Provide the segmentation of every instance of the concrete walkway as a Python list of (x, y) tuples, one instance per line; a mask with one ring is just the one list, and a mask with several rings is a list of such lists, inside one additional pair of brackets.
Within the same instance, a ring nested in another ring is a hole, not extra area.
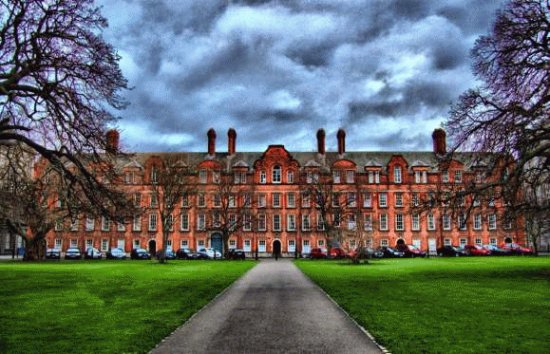
[(347, 353), (381, 353), (380, 349), (309, 279), (289, 260), (263, 260), (243, 277), (236, 282), (224, 293), (209, 304), (155, 348), (151, 353)]

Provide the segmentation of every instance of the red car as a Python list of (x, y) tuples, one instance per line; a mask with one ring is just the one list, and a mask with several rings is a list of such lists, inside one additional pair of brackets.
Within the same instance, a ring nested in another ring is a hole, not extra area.
[(467, 255), (474, 256), (487, 256), (491, 254), (491, 252), (487, 249), (479, 245), (464, 245), (463, 248)]
[(312, 250), (311, 248), (310, 257), (312, 259), (320, 259), (327, 258), (327, 255), (325, 251), (324, 251), (320, 248), (313, 248)]
[(337, 259), (346, 258), (348, 255), (344, 250), (338, 247), (336, 247), (330, 249), (329, 256), (331, 258)]
[(505, 243), (501, 245), (501, 249), (502, 248), (506, 250), (510, 250), (513, 255), (533, 255), (533, 251), (531, 248), (525, 247), (522, 246), (516, 243)]
[(425, 257), (426, 253), (415, 246), (413, 245), (400, 244), (396, 246), (396, 249), (404, 254), (404, 257), (408, 257), (412, 258), (417, 257)]

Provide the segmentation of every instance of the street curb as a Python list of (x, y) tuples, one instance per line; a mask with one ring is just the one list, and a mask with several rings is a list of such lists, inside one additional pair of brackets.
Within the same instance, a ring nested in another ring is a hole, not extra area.
[(306, 277), (339, 309), (368, 337), (384, 354), (392, 354), (389, 350), (377, 342), (374, 336), (354, 319), (326, 292), (306, 274), (300, 268), (295, 265)]
[(241, 279), (256, 266), (260, 262), (256, 261), (256, 265), (255, 265), (230, 284), (196, 312), (192, 315), (169, 334), (165, 337), (152, 348), (148, 353), (150, 354), (156, 349), (170, 337), (175, 334), (176, 331), (189, 322), (196, 316), (214, 303), (216, 299), (217, 299), (223, 295)]

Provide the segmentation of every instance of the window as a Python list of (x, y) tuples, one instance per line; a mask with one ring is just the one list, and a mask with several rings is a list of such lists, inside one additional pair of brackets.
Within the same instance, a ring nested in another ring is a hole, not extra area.
[(122, 232), (126, 230), (125, 224), (125, 220), (123, 219), (122, 219), (117, 222), (117, 231)]
[(237, 245), (236, 246), (236, 241), (235, 239), (231, 239), (230, 241), (229, 239), (229, 249), (235, 249)]
[(287, 192), (287, 208), (294, 208), (295, 206), (295, 194), (293, 192), (289, 192), (288, 194)]
[(476, 230), (481, 230), (482, 226), (482, 218), (481, 214), (475, 214), (474, 217), (474, 222), (473, 229)]
[(151, 231), (156, 231), (157, 229), (157, 214), (150, 214), (149, 217), (149, 225), (148, 230)]
[(480, 206), (480, 202), (479, 197), (475, 196), (473, 198), (473, 205), (474, 207), (478, 207)]
[(492, 245), (496, 245), (497, 243), (497, 239), (495, 238), (490, 238), (490, 244)]
[(399, 166), (395, 166), (394, 169), (394, 183), (402, 183), (401, 167)]
[(243, 231), (251, 231), (252, 227), (251, 215), (247, 214), (246, 213), (243, 217)]
[(101, 251), (108, 251), (109, 240), (107, 239), (102, 239), (101, 242)]
[(173, 214), (172, 216), (171, 214), (167, 216), (165, 222), (166, 220), (166, 225), (165, 225), (168, 229), (169, 231), (173, 231), (173, 225), (174, 223), (173, 218)]
[(108, 217), (102, 216), (101, 219), (101, 231), (110, 231), (110, 219)]
[(460, 238), (459, 241), (460, 246), (463, 246), (467, 244), (467, 239), (465, 238)]
[(491, 214), (489, 215), (488, 216), (488, 229), (491, 230), (495, 230), (496, 228), (496, 214)]
[(482, 243), (482, 239), (480, 238), (475, 238), (475, 244), (477, 245), (481, 245)]
[(206, 215), (201, 213), (197, 215), (197, 230), (201, 231), (206, 229)]
[(387, 207), (387, 193), (379, 193), (379, 207), (383, 208)]
[(355, 230), (356, 228), (356, 216), (352, 214), (348, 216), (348, 222), (347, 229), (350, 230)]
[(465, 214), (459, 214), (458, 217), (458, 226), (460, 230), (467, 230), (467, 219)]
[(205, 207), (206, 205), (206, 201), (205, 194), (203, 193), (199, 193), (197, 196), (197, 206), (200, 207)]
[(199, 170), (199, 183), (204, 184), (208, 183), (207, 182), (207, 170), (203, 169)]
[(302, 230), (305, 231), (309, 231), (311, 226), (310, 225), (310, 218), (309, 214), (303, 214), (302, 217)]
[(380, 242), (380, 246), (385, 247), (386, 247), (390, 244), (389, 243), (387, 239), (381, 239)]
[(449, 174), (447, 170), (445, 170), (441, 172), (441, 179), (443, 183), (448, 183), (449, 181)]
[(332, 193), (332, 206), (335, 207), (339, 207), (340, 205), (340, 194), (338, 193)]
[(340, 175), (340, 171), (336, 170), (332, 172), (333, 182), (333, 183), (337, 184), (341, 183)]
[(78, 247), (78, 240), (76, 239), (71, 239), (70, 242), (70, 247)]
[(369, 171), (368, 174), (368, 183), (371, 184), (379, 184), (380, 182), (380, 172), (378, 171)]
[(369, 214), (365, 214), (364, 217), (364, 224), (363, 226), (365, 231), (372, 231), (372, 216)]
[(243, 250), (246, 252), (251, 252), (251, 240), (249, 239), (245, 239), (244, 242)]
[(94, 230), (94, 226), (95, 222), (94, 218), (90, 216), (88, 216), (86, 217), (85, 230), (88, 231), (92, 231)]
[(491, 207), (495, 207), (495, 201), (494, 196), (489, 196), (488, 201), (488, 206)]
[(125, 173), (125, 184), (133, 184), (135, 183), (134, 172), (132, 171), (128, 171), (126, 172)]
[(422, 183), (425, 184), (428, 182), (427, 173), (427, 171), (422, 171)]
[(452, 240), (449, 238), (445, 238), (444, 241), (444, 245), (447, 246), (451, 246), (452, 244)]
[(189, 246), (189, 241), (187, 240), (181, 240), (180, 243), (180, 248), (188, 248)]
[(403, 193), (399, 192), (396, 192), (395, 195), (395, 206), (398, 207), (403, 207)]
[(458, 170), (456, 170), (454, 174), (454, 182), (457, 183), (461, 183), (462, 181), (462, 171)]
[(350, 184), (355, 183), (355, 171), (351, 170), (347, 170), (346, 173), (346, 183)]
[(189, 214), (185, 213), (180, 215), (180, 230), (183, 231), (189, 231)]
[(301, 203), (303, 208), (309, 208), (311, 203), (310, 202), (310, 196), (308, 192), (302, 192), (302, 203)]
[(379, 219), (379, 229), (382, 231), (387, 231), (388, 229), (388, 219), (387, 214), (380, 214)]
[(260, 170), (260, 182), (261, 184), (265, 184), (266, 182), (266, 173), (263, 169), (261, 172)]
[(259, 194), (258, 195), (258, 207), (262, 208), (266, 207), (266, 195), (265, 193), (261, 193)]
[(203, 239), (199, 239), (201, 240), (197, 240), (197, 248), (201, 248), (205, 247), (205, 240)]
[(150, 207), (152, 207), (153, 208), (158, 206), (158, 197), (156, 193), (152, 193), (150, 197)]
[(321, 214), (317, 214), (317, 230), (321, 231), (325, 230), (325, 223)]
[(419, 206), (419, 197), (418, 193), (412, 193), (412, 205), (416, 207)]
[(333, 224), (335, 227), (339, 227), (340, 225), (340, 219), (341, 215), (338, 212), (334, 212), (332, 216)]
[(318, 172), (316, 172), (308, 171), (306, 175), (306, 181), (308, 184), (317, 183), (319, 180), (319, 176)]
[(281, 206), (281, 194), (279, 193), (272, 193), (272, 206), (275, 208), (280, 208)]
[(279, 214), (275, 214), (274, 216), (273, 214), (273, 231), (281, 231), (281, 217)]
[(412, 230), (415, 231), (419, 231), (420, 229), (420, 218), (419, 214), (413, 214), (412, 217)]
[(184, 207), (188, 207), (190, 206), (189, 199), (189, 195), (186, 193), (185, 192), (182, 196), (182, 202), (181, 206)]
[(231, 208), (235, 208), (236, 206), (236, 198), (234, 194), (230, 194), (228, 197), (228, 207)]
[(367, 192), (364, 192), (363, 195), (363, 207), (367, 208), (371, 208), (372, 206), (372, 202), (371, 193)]
[(153, 184), (158, 182), (158, 172), (156, 167), (154, 165), (151, 170), (151, 183), (153, 183)]
[(347, 206), (350, 207), (356, 207), (357, 205), (356, 200), (356, 196), (355, 192), (348, 192), (347, 195)]
[(443, 229), (446, 230), (451, 230), (451, 224), (450, 215), (446, 214), (445, 213), (442, 217)]
[(61, 221), (60, 219), (55, 221), (54, 230), (57, 231), (62, 231), (63, 229), (63, 224), (62, 219)]
[(133, 220), (132, 227), (133, 231), (141, 231), (141, 216), (137, 215), (135, 215), (133, 216)]
[(423, 172), (419, 171), (415, 171), (415, 182), (416, 184), (420, 184), (421, 182), (421, 173)]
[(212, 174), (212, 179), (213, 183), (217, 184), (220, 183), (220, 172), (218, 171), (213, 171)]
[(259, 214), (258, 217), (258, 230), (261, 231), (265, 231), (266, 229), (266, 215), (264, 214)]
[(294, 252), (296, 251), (295, 244), (295, 240), (288, 240), (288, 252)]
[(79, 220), (77, 219), (75, 219), (71, 221), (70, 228), (71, 231), (78, 231), (79, 225)]
[(252, 205), (252, 197), (251, 193), (243, 193), (243, 207), (248, 208), (250, 208)]
[(237, 218), (236, 214), (230, 214), (229, 217), (229, 227), (230, 231), (234, 231), (236, 229), (237, 225)]
[(435, 222), (435, 218), (433, 214), (431, 213), (429, 213), (427, 217), (428, 223), (428, 230), (432, 231), (436, 229)]
[(273, 167), (272, 174), (272, 183), (277, 183), (277, 184), (281, 183), (281, 167), (277, 165)]
[(287, 174), (287, 183), (290, 184), (294, 183), (294, 172), (292, 171), (288, 171)]
[(288, 215), (287, 216), (287, 230), (290, 231), (295, 231), (296, 229), (296, 219), (295, 215), (291, 214), (290, 214)]
[(395, 215), (395, 230), (398, 231), (403, 231), (404, 229), (403, 214), (398, 213), (398, 214)]
[(266, 241), (264, 240), (259, 240), (258, 245), (258, 252), (266, 252)]
[(62, 239), (60, 238), (56, 238), (54, 242), (54, 248), (57, 249), (61, 249), (62, 247)]
[(222, 206), (221, 197), (222, 196), (218, 193), (215, 193), (213, 199), (213, 207), (218, 208)]
[(324, 242), (325, 241), (321, 239), (317, 241), (317, 244), (319, 248), (323, 248), (325, 244)]
[(86, 245), (85, 249), (92, 248), (93, 246), (93, 240), (91, 239), (86, 239)]

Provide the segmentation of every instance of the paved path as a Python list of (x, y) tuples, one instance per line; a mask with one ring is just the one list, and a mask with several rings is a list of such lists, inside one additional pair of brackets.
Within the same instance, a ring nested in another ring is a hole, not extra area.
[(262, 260), (259, 264), (231, 286), (227, 291), (213, 301), (161, 343), (152, 353), (347, 353), (380, 353), (379, 348), (333, 303), (289, 260)]

